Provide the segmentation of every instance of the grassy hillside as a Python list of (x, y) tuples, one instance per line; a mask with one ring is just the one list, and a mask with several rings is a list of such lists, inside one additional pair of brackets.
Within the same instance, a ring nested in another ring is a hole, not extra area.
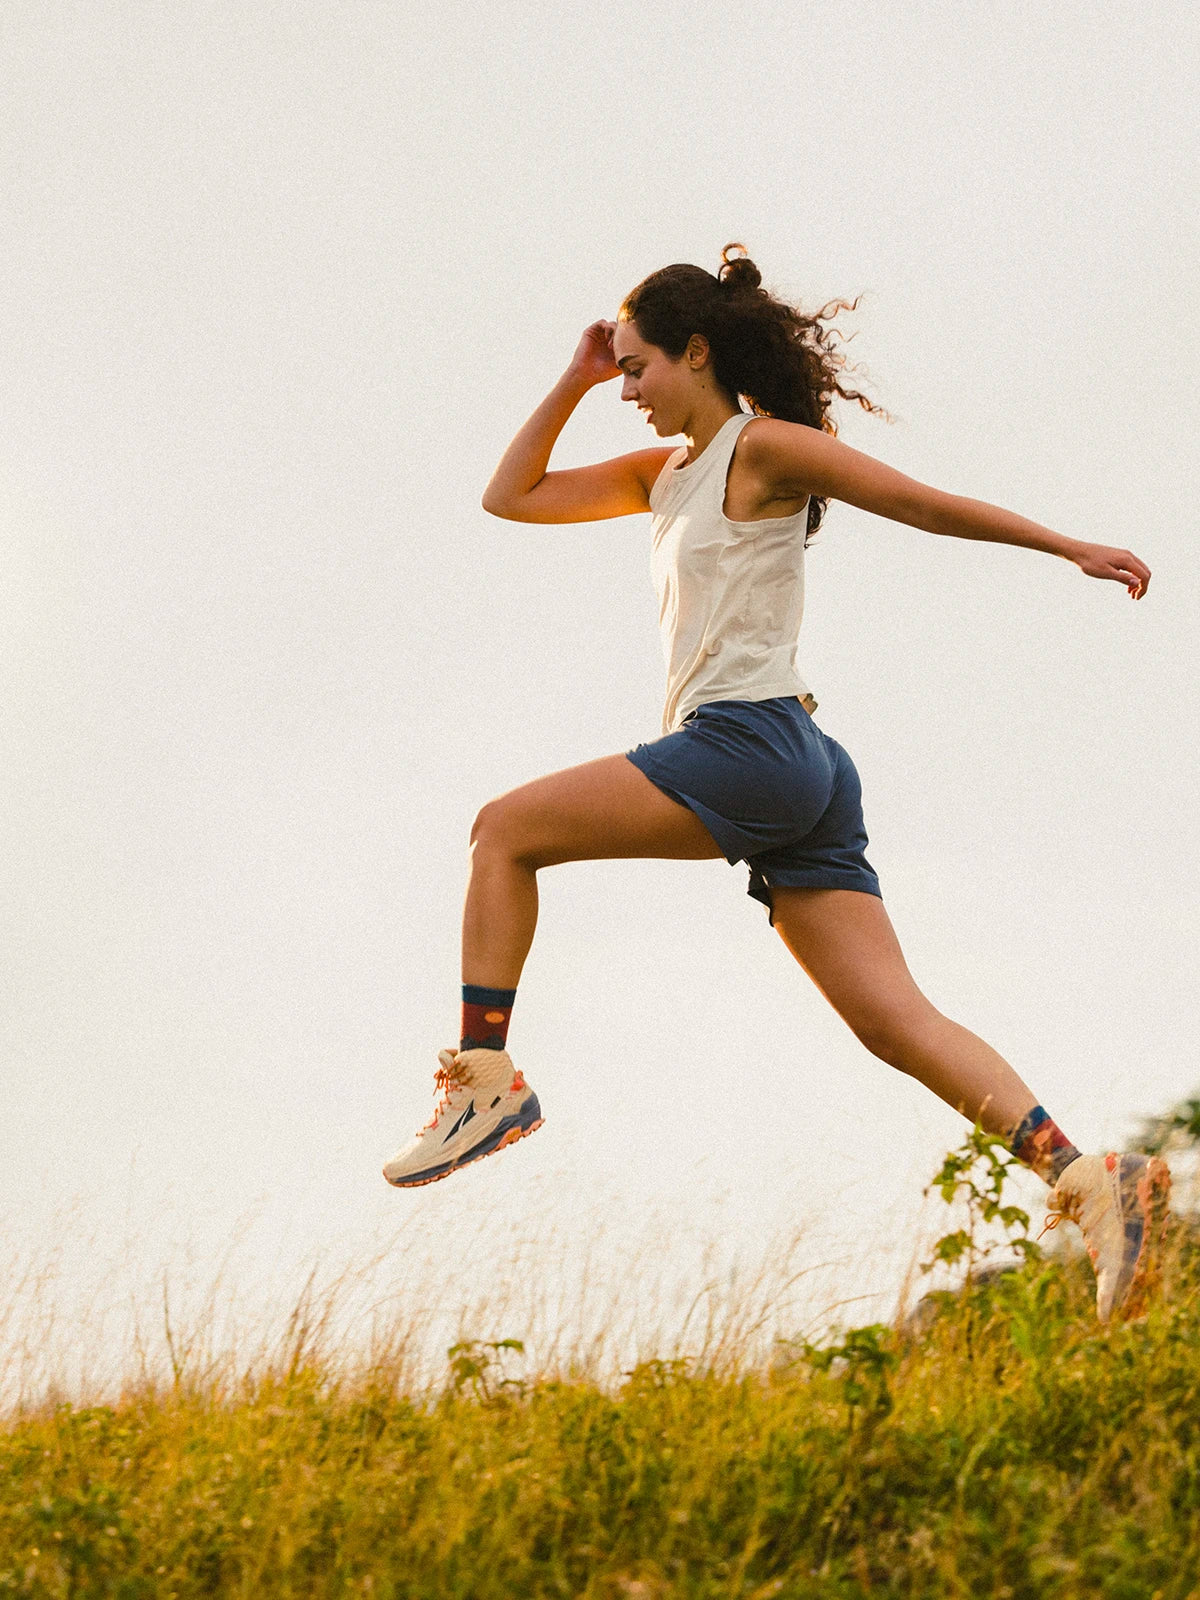
[[(290, 1365), (250, 1381), (180, 1372), (174, 1387), (85, 1410), (61, 1404), (11, 1419), (0, 1436), (0, 1592), (34, 1596), (277, 1596), (498, 1597), (854, 1597), (866, 1595), (1171, 1600), (1200, 1594), (1200, 1278), (1189, 1226), (1176, 1226), (1161, 1296), (1143, 1320), (1105, 1331), (1096, 1324), (1090, 1267), (1076, 1256), (1029, 1260), (972, 1288), (932, 1299), (905, 1326), (850, 1329), (822, 1348), (782, 1341), (768, 1367), (699, 1370), (685, 1361), (646, 1362), (609, 1387), (583, 1375), (524, 1375), (516, 1343), (457, 1345), (449, 1354), (444, 1387), (424, 1397), (401, 1393), (386, 1361), (337, 1378), (298, 1343)], [(1003, 1164), (978, 1140), (939, 1176), (948, 1189), (968, 1184), (972, 1212), (942, 1254), (979, 1257), (988, 1206), (1002, 1203)], [(1024, 1238), (1024, 1220), (992, 1213), (992, 1225)]]

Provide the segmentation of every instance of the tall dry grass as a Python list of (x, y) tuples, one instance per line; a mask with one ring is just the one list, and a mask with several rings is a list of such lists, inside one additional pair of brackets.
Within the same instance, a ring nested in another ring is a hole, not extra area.
[[(220, 1283), (181, 1312), (167, 1292), (132, 1318), (134, 1358), (102, 1404), (64, 1393), (24, 1391), (0, 1436), (0, 1591), (37, 1596), (285, 1596), (498, 1597), (823, 1596), (1187, 1597), (1200, 1592), (1200, 1274), (1191, 1225), (1176, 1226), (1161, 1295), (1141, 1322), (1104, 1329), (1096, 1324), (1090, 1268), (1077, 1254), (1030, 1260), (983, 1282), (935, 1292), (920, 1315), (855, 1326), (851, 1312), (796, 1325), (807, 1274), (803, 1251), (773, 1251), (750, 1272), (721, 1269), (690, 1290), (660, 1274), (674, 1309), (658, 1319), (669, 1339), (653, 1348), (654, 1318), (630, 1318), (640, 1262), (620, 1281), (591, 1285), (612, 1326), (533, 1350), (510, 1319), (518, 1304), (460, 1306), (454, 1319), (378, 1293), (380, 1263), (310, 1275), (272, 1327), (238, 1338), (235, 1298)], [(427, 1369), (424, 1336), (453, 1326), (436, 1373)], [(551, 1294), (544, 1317), (569, 1311)], [(620, 1367), (631, 1334), (636, 1357)]]

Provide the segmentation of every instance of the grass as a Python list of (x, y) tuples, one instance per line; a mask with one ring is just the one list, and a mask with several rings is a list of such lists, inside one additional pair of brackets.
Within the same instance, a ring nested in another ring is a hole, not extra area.
[[(715, 1342), (706, 1358), (646, 1360), (609, 1382), (586, 1370), (528, 1373), (518, 1340), (458, 1341), (440, 1383), (419, 1392), (406, 1385), (402, 1338), (349, 1365), (322, 1348), (320, 1308), (301, 1306), (274, 1360), (250, 1374), (178, 1353), (169, 1382), (142, 1380), (107, 1406), (44, 1402), (12, 1415), (0, 1437), (0, 1596), (362, 1596), (509, 1599), (513, 1597), (742, 1597), (747, 1600), (874, 1596), (1181, 1600), (1200, 1591), (1200, 1261), (1190, 1223), (1175, 1227), (1162, 1294), (1142, 1321), (1105, 1330), (1096, 1323), (1091, 1268), (1079, 1256), (1025, 1251), (1009, 1270), (927, 1298), (918, 1317), (841, 1331), (818, 1347), (803, 1338), (778, 1340), (768, 1360), (735, 1339)], [(979, 1265), (987, 1203), (1002, 1204), (994, 1148), (976, 1135), (937, 1178), (967, 1200), (966, 1254)], [(999, 1220), (1023, 1238), (1020, 1214)]]

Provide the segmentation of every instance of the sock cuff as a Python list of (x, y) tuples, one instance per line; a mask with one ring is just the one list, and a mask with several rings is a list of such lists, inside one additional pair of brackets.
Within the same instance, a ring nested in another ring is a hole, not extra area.
[(462, 988), (462, 1004), (499, 1007), (510, 1007), (515, 1003), (516, 989), (500, 989), (463, 983)]
[(1067, 1166), (1079, 1156), (1079, 1152), (1041, 1105), (1034, 1107), (1014, 1130), (1009, 1142), (1009, 1147), (1018, 1160), (1030, 1168), (1048, 1183), (1055, 1184)]
[(1008, 1141), (1010, 1149), (1017, 1152), (1027, 1139), (1044, 1123), (1050, 1120), (1049, 1115), (1043, 1106), (1039, 1104), (1034, 1107), (1011, 1132)]

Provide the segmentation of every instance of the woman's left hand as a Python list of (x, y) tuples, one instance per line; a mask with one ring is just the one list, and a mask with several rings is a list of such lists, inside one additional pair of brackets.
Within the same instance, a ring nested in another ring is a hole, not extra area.
[(1132, 599), (1140, 599), (1146, 592), (1151, 577), (1150, 569), (1128, 550), (1097, 545), (1086, 545), (1072, 559), (1082, 572), (1089, 576), (1119, 581), (1126, 586)]

